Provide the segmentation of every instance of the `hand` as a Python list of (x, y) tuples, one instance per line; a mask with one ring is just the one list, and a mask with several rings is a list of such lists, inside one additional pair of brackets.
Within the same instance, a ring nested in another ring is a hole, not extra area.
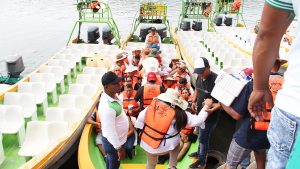
[(263, 121), (263, 115), (266, 115), (266, 103), (267, 101), (271, 108), (272, 108), (274, 104), (273, 101), (272, 95), (270, 91), (271, 90), (253, 90), (250, 96), (248, 104), (248, 111), (250, 112), (251, 116), (255, 118), (257, 122), (258, 121)]
[(207, 105), (210, 109), (213, 105), (213, 100), (211, 99), (205, 99), (203, 103), (205, 104), (203, 105)]
[(192, 110), (196, 112), (196, 103), (193, 102), (191, 108)]
[(211, 108), (205, 111), (208, 112), (210, 114), (220, 109), (221, 108), (221, 104), (219, 103), (213, 103)]
[(124, 148), (121, 148), (117, 150), (118, 157), (118, 161), (120, 161), (124, 159), (125, 159), (125, 152)]

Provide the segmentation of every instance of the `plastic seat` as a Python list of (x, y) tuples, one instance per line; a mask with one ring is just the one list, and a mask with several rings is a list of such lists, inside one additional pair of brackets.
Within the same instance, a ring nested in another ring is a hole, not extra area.
[(79, 96), (68, 94), (64, 95), (61, 95), (59, 99), (59, 107), (64, 108), (76, 108), (82, 110), (86, 108), (88, 106), (90, 106), (91, 102), (91, 98), (87, 96)]
[(0, 167), (3, 162), (4, 162), (5, 158), (3, 146), (2, 141), (2, 134), (0, 130)]
[(85, 74), (81, 74), (77, 76), (77, 79), (76, 83), (79, 84), (90, 84), (100, 86), (101, 84), (101, 80), (102, 76), (100, 75), (95, 75)]
[(68, 124), (65, 122), (49, 122), (48, 125), (48, 135), (49, 141), (50, 143), (54, 143), (58, 141), (68, 134)]
[(55, 76), (55, 80), (56, 84), (60, 85), (61, 91), (61, 93), (64, 93), (65, 92), (64, 75), (63, 73), (64, 71), (62, 66), (41, 66), (39, 70), (40, 73), (53, 73)]
[(69, 89), (69, 94), (78, 95), (83, 95), (87, 96), (92, 97), (96, 94), (98, 90), (98, 86), (94, 85), (80, 84), (70, 84)]
[(48, 108), (46, 112), (46, 121), (51, 122), (64, 122), (64, 109), (62, 108), (54, 107), (50, 107), (52, 108)]
[(83, 74), (92, 74), (101, 75), (102, 76), (106, 71), (107, 73), (107, 68), (99, 67), (84, 67), (83, 70)]
[(40, 153), (45, 150), (48, 146), (49, 142), (48, 129), (48, 122), (40, 121), (31, 121), (27, 123), (27, 129), (26, 133), (25, 140), (18, 153), (18, 155), (23, 156), (34, 156)]
[(57, 99), (57, 95), (55, 79), (55, 74), (51, 73), (35, 73), (30, 76), (30, 82), (44, 82), (46, 86), (46, 89), (47, 93), (52, 93), (52, 102), (55, 103), (56, 103)]
[(33, 94), (31, 93), (23, 93), (9, 92), (5, 94), (4, 99), (4, 105), (12, 105), (21, 106), (22, 108), (23, 117), (26, 118), (30, 118), (30, 116), (32, 120), (36, 120), (37, 118), (37, 108), (35, 102), (35, 98)]
[(47, 107), (48, 107), (47, 93), (46, 90), (45, 83), (41, 82), (20, 82), (18, 86), (18, 92), (21, 93), (33, 93), (35, 97), (35, 103), (38, 104), (43, 104), (43, 112), (45, 112)]
[(74, 122), (75, 122), (79, 120), (82, 114), (82, 111), (80, 109), (70, 108), (66, 108), (68, 109), (63, 109), (64, 122), (67, 122), (70, 127)]
[(98, 86), (96, 85), (84, 85), (83, 94), (83, 95), (92, 97), (96, 94), (98, 90)]
[(62, 66), (63, 68), (63, 72), (64, 76), (66, 76), (68, 80), (69, 85), (71, 82), (71, 66), (69, 64), (68, 60), (62, 59), (50, 59), (48, 62), (48, 66)]
[(68, 60), (70, 68), (73, 70), (74, 76), (75, 78), (77, 74), (76, 61), (77, 61), (76, 57), (72, 56), (73, 55), (59, 53), (55, 55), (54, 58), (55, 59), (64, 60)]
[(86, 85), (82, 84), (71, 84), (69, 85), (69, 89), (68, 93), (74, 95), (83, 95), (84, 91), (83, 93), (84, 87)]

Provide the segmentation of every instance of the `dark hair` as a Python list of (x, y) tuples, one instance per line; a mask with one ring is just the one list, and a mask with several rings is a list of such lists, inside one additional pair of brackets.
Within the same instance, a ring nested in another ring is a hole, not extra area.
[(176, 120), (174, 124), (175, 129), (179, 132), (187, 125), (187, 116), (186, 112), (179, 107), (177, 106), (175, 106), (175, 118)]
[(183, 77), (184, 78), (180, 78), (179, 80), (179, 84), (187, 84), (187, 79)]
[(133, 89), (131, 84), (126, 84), (125, 89)]
[(128, 76), (127, 75), (126, 80), (129, 78), (131, 78), (133, 81), (133, 77), (132, 76)]

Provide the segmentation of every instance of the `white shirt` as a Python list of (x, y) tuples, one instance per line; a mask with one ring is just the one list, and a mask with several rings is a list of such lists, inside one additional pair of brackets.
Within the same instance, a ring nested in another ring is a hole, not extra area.
[(296, 36), (294, 41), (291, 47), (291, 50), (289, 56), (287, 57), (288, 63), (289, 64), (287, 70), (284, 75), (285, 82), (284, 83), (281, 90), (279, 90), (277, 95), (276, 96), (275, 105), (279, 108), (285, 111), (298, 117), (300, 117), (300, 111), (299, 107), (300, 99), (300, 76), (299, 78), (300, 72), (300, 56), (299, 58), (300, 50), (300, 34), (299, 30), (300, 26), (299, 14), (300, 10), (300, 1), (298, 0), (267, 0), (267, 4), (268, 3), (278, 8), (291, 11), (293, 10), (298, 18), (296, 32)]
[[(162, 142), (157, 149), (154, 149), (142, 140), (141, 141), (140, 146), (146, 151), (152, 154), (158, 154), (167, 152), (176, 148), (180, 142), (180, 136), (179, 134), (176, 136), (162, 141)], [(207, 106), (204, 106), (198, 115), (192, 115), (191, 113), (187, 112), (186, 111), (188, 122), (187, 120), (187, 125), (192, 126), (190, 127), (200, 126), (204, 129), (205, 121), (208, 115), (205, 111), (207, 108)], [(145, 120), (145, 116), (147, 109), (147, 108), (143, 110), (139, 115), (135, 125), (136, 128), (143, 129)], [(174, 128), (174, 124), (176, 120), (174, 119), (171, 124), (167, 132), (168, 135), (173, 136), (171, 135), (175, 135), (179, 132)], [(164, 141), (166, 141), (165, 143), (164, 145)]]
[[(104, 92), (103, 91), (100, 101), (98, 109), (101, 122), (102, 132), (103, 136), (112, 144), (115, 149), (119, 149), (126, 141), (129, 128), (129, 122), (127, 117), (123, 109), (122, 103), (119, 99), (117, 100), (113, 98), (112, 98)], [(111, 102), (112, 104), (113, 102), (117, 102), (120, 106), (115, 107), (111, 106)], [(122, 112), (118, 115), (117, 116), (118, 111)]]

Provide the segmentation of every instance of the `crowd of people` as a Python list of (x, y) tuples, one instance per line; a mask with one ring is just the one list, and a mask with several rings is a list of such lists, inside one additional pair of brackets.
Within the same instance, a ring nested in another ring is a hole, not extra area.
[[(146, 169), (154, 169), (159, 161), (159, 157), (168, 154), (170, 169), (176, 169), (177, 163), (186, 153), (192, 142), (199, 140), (198, 151), (187, 155), (197, 160), (188, 167), (192, 169), (205, 168), (209, 147), (211, 133), (217, 125), (220, 113), (225, 112), (237, 121), (237, 126), (227, 153), (226, 168), (233, 169), (240, 165), (245, 169), (249, 164), (250, 153), (254, 152), (257, 168), (262, 169), (266, 167), (266, 159), (268, 151), (268, 168), (285, 168), (294, 143), (300, 121), (296, 106), (299, 102), (296, 97), (299, 92), (297, 75), (299, 68), (296, 56), (297, 49), (292, 49), (289, 68), (285, 74), (285, 81), (283, 86), (283, 76), (277, 72), (281, 62), (278, 55), (278, 48), (283, 34), (289, 24), (294, 13), (293, 9), (300, 9), (299, 3), (294, 4), (283, 0), (267, 0), (264, 9), (260, 28), (253, 53), (253, 63), (254, 67), (241, 70), (240, 77), (248, 81), (239, 95), (230, 106), (226, 106), (211, 96), (217, 76), (210, 68), (207, 58), (201, 57), (194, 61), (194, 74), (197, 74), (195, 89), (191, 87), (191, 79), (185, 61), (174, 58), (168, 66), (162, 63), (160, 46), (161, 40), (154, 27), (146, 38), (145, 49), (132, 51), (132, 58), (129, 59), (128, 54), (124, 52), (117, 55), (111, 70), (103, 75), (102, 82), (104, 89), (100, 99), (98, 108), (88, 121), (96, 126), (98, 134), (96, 139), (96, 143), (105, 158), (107, 169), (116, 169), (120, 167), (120, 162), (125, 156), (131, 159), (134, 158), (134, 147), (138, 144), (145, 150), (147, 157)], [(277, 106), (272, 109), (274, 97)], [(274, 25), (273, 20), (279, 20)], [(287, 133), (288, 137), (281, 137)]]

